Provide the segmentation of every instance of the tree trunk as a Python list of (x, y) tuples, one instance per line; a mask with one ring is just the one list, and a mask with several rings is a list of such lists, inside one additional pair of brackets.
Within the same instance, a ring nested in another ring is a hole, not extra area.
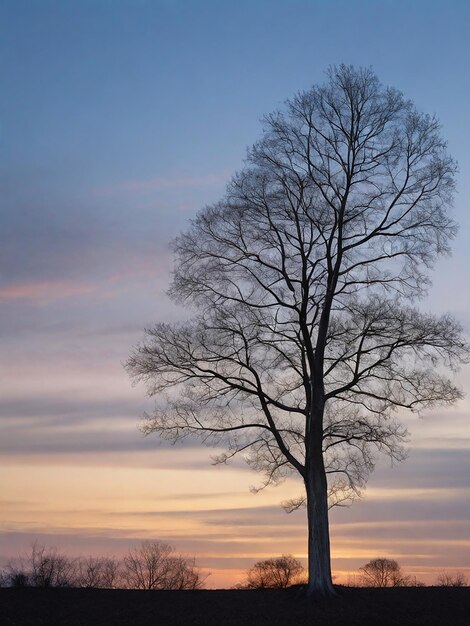
[(327, 482), (321, 446), (314, 446), (313, 453), (316, 448), (316, 453), (312, 454), (306, 476), (305, 482), (307, 501), (308, 533), (308, 568), (309, 578), (307, 590), (307, 594), (318, 593), (327, 596), (335, 595), (331, 574), (328, 504)]

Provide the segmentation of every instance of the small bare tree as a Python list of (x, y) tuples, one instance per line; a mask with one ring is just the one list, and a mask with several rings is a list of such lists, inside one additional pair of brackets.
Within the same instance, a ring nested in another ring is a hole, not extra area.
[(438, 575), (437, 581), (437, 586), (446, 587), (464, 587), (468, 585), (468, 580), (463, 572), (457, 572), (453, 573), (443, 572)]
[(196, 566), (194, 559), (188, 559), (176, 554), (171, 546), (162, 542), (144, 542), (138, 547), (130, 550), (124, 559), (123, 577), (128, 588), (145, 589), (202, 589), (205, 579)]
[(299, 582), (305, 570), (300, 561), (291, 555), (284, 555), (280, 557), (259, 561), (252, 566), (248, 571), (245, 587), (258, 589), (263, 588), (286, 588)]
[(330, 69), (328, 82), (302, 93), (287, 102), (285, 110), (265, 117), (263, 138), (249, 151), (246, 167), (234, 177), (223, 200), (202, 210), (189, 229), (175, 241), (176, 263), (171, 294), (176, 301), (193, 307), (194, 319), (182, 324), (158, 324), (149, 330), (128, 361), (129, 374), (147, 384), (149, 394), (159, 397), (154, 414), (147, 417), (144, 430), (175, 442), (191, 435), (208, 444), (226, 444), (228, 450), (216, 459), (222, 463), (241, 453), (252, 467), (264, 474), (263, 486), (280, 481), (293, 472), (302, 480), (305, 492), (285, 505), (290, 510), (306, 502), (308, 523), (309, 591), (332, 593), (328, 504), (342, 504), (359, 494), (374, 466), (376, 453), (381, 451), (400, 461), (407, 430), (393, 418), (394, 411), (414, 411), (455, 402), (462, 395), (448, 377), (468, 356), (460, 325), (449, 315), (438, 317), (418, 311), (414, 303), (428, 290), (428, 274), (437, 257), (447, 252), (456, 227), (447, 211), (453, 200), (455, 164), (448, 155), (435, 118), (420, 113), (398, 90), (382, 86), (371, 70), (342, 66)]
[(372, 560), (360, 569), (362, 577), (363, 586), (374, 587), (396, 587), (409, 586), (410, 579), (403, 574), (399, 565), (396, 560), (384, 558), (377, 558)]

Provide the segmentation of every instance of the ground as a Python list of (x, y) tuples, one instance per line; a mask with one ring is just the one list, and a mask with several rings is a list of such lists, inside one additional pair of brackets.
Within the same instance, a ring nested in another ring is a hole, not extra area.
[(470, 605), (470, 588), (428, 588), (366, 589), (338, 588), (338, 597), (333, 600), (307, 599), (296, 589), (255, 591), (247, 590), (163, 591), (61, 589), (0, 589), (0, 626), (120, 626), (129, 625), (142, 626), (209, 626), (213, 625), (234, 626), (252, 625), (257, 626), (301, 626), (305, 624), (320, 626), (388, 626), (425, 625), (460, 626), (469, 625)]

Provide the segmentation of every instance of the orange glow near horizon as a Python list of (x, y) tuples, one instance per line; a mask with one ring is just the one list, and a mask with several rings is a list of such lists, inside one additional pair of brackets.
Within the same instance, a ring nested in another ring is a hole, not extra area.
[[(206, 584), (209, 588), (230, 587), (243, 580), (245, 572), (255, 561), (290, 552), (306, 563), (305, 515), (303, 510), (287, 516), (278, 504), (298, 491), (299, 484), (290, 479), (279, 487), (253, 495), (248, 488), (257, 476), (235, 467), (212, 468), (208, 463), (208, 450), (195, 448), (191, 453), (192, 468), (170, 468), (170, 460), (187, 456), (183, 450), (163, 450), (119, 457), (115, 455), (89, 455), (88, 464), (83, 459), (30, 460), (26, 463), (3, 459), (0, 486), (2, 502), (2, 541), (0, 552), (4, 561), (26, 551), (33, 540), (57, 546), (72, 556), (105, 554), (119, 557), (141, 540), (164, 540), (185, 554), (195, 557), (204, 572), (211, 572)], [(451, 521), (349, 519), (354, 509), (400, 498), (405, 512), (407, 499), (440, 497), (433, 488), (417, 490), (395, 487), (388, 489), (372, 487), (363, 501), (348, 509), (332, 514), (332, 559), (335, 581), (340, 584), (356, 584), (360, 566), (379, 555), (397, 559), (408, 574), (430, 585), (442, 569), (470, 571), (457, 557), (470, 551), (470, 540), (464, 536), (464, 524), (456, 522), (453, 529), (457, 536), (446, 536)], [(412, 530), (417, 524), (420, 529), (418, 538)], [(157, 457), (159, 466), (152, 468), (152, 460)]]
[[(64, 336), (60, 346), (51, 342), (45, 351), (30, 341), (25, 351), (0, 368), (4, 417), (0, 426), (0, 565), (26, 551), (33, 541), (56, 546), (71, 556), (102, 554), (119, 557), (142, 540), (163, 540), (189, 556), (193, 556), (205, 572), (212, 572), (206, 583), (209, 588), (233, 586), (242, 580), (247, 569), (257, 560), (290, 553), (306, 562), (306, 521), (303, 509), (287, 516), (279, 504), (301, 493), (301, 484), (293, 479), (253, 496), (249, 486), (260, 484), (262, 478), (240, 463), (212, 467), (210, 457), (218, 451), (199, 446), (179, 448), (160, 444), (156, 438), (144, 438), (138, 429), (139, 417), (148, 406), (140, 388), (132, 388), (120, 364), (132, 340), (124, 329), (119, 350), (110, 348), (117, 335), (106, 341), (92, 334), (74, 339)], [(386, 462), (379, 463), (361, 502), (331, 511), (332, 567), (338, 583), (355, 583), (360, 566), (379, 555), (397, 559), (406, 573), (429, 584), (436, 580), (439, 571), (468, 571), (470, 546), (468, 527), (470, 487), (465, 477), (468, 460), (466, 440), (469, 401), (464, 401), (446, 415), (445, 437), (442, 430), (442, 417), (432, 412), (424, 420), (408, 419), (413, 445), (409, 459), (392, 470)], [(29, 381), (26, 395), (23, 381)]]

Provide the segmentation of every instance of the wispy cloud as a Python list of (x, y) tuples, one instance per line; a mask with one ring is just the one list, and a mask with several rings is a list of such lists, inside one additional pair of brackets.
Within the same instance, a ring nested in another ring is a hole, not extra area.
[(66, 281), (61, 280), (59, 281), (49, 281), (27, 282), (17, 283), (0, 288), (0, 301), (23, 300), (28, 300), (49, 301), (72, 297), (79, 295), (94, 293), (96, 286), (89, 283)]
[(227, 180), (229, 175), (228, 171), (224, 171), (200, 176), (173, 176), (155, 177), (147, 179), (132, 179), (119, 182), (114, 184), (92, 188), (93, 193), (97, 195), (110, 195), (123, 191), (141, 193), (151, 191), (157, 191), (167, 189), (185, 187), (190, 187), (209, 186), (221, 184)]

